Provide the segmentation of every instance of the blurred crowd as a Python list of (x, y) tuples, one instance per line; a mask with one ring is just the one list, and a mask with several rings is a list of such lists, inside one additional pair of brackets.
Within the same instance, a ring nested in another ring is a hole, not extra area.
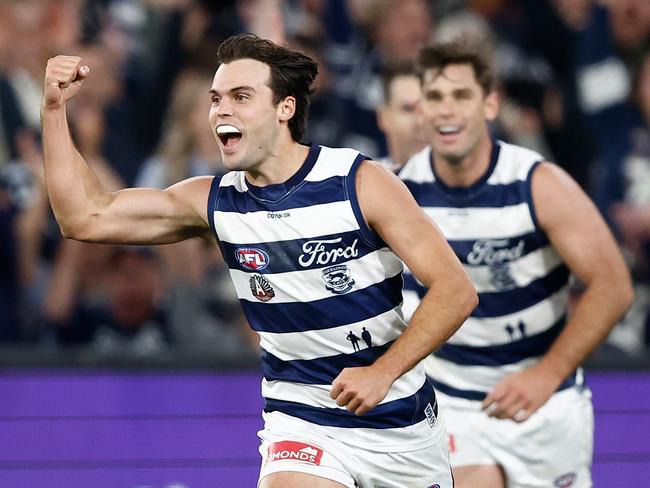
[(208, 126), (209, 91), (218, 44), (230, 35), (248, 31), (306, 52), (319, 61), (319, 74), (312, 99), (306, 141), (333, 146), (353, 147), (376, 159), (387, 155), (387, 143), (375, 113), (385, 100), (380, 75), (387, 65), (414, 58), (419, 47), (434, 39), (479, 35), (495, 52), (503, 104), (500, 118), (492, 128), (495, 137), (537, 150), (569, 171), (590, 194), (614, 230), (636, 279), (637, 299), (634, 308), (610, 336), (609, 346), (628, 355), (646, 354), (650, 345), (650, 3), (646, 0), (5, 0), (0, 3), (0, 343), (30, 343), (49, 350), (79, 344), (101, 355), (124, 353), (145, 356), (180, 346), (217, 354), (226, 351), (256, 351), (256, 342), (243, 317), (219, 250), (197, 240), (153, 248), (98, 245), (62, 240), (45, 195), (39, 117), (44, 69), (48, 58), (58, 54), (80, 55), (92, 72), (69, 107), (68, 118), (77, 147), (107, 188), (117, 189), (132, 185), (163, 188), (189, 176), (224, 173), (219, 151)]

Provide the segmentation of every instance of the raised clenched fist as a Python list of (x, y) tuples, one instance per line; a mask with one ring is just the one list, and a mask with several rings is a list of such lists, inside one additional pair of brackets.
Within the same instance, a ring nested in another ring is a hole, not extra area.
[(89, 74), (89, 67), (81, 64), (81, 58), (77, 56), (70, 56), (60, 55), (48, 60), (44, 82), (43, 108), (57, 108), (63, 105), (77, 93), (83, 81)]

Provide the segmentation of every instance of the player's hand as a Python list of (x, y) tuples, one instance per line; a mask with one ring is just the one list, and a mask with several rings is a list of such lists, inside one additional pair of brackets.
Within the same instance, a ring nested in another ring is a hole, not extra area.
[(482, 408), (489, 416), (504, 419), (511, 419), (517, 422), (524, 422), (548, 400), (561, 384), (562, 379), (555, 376), (548, 371), (541, 369), (538, 365), (514, 374), (509, 375), (502, 379), (487, 396), (482, 404)]
[(394, 380), (377, 368), (372, 366), (367, 367), (344, 368), (333, 382), (330, 394), (331, 398), (336, 400), (337, 405), (346, 407), (348, 411), (357, 415), (362, 415), (368, 412), (384, 399)]
[(62, 106), (78, 92), (82, 83), (89, 73), (89, 67), (81, 64), (81, 58), (77, 56), (68, 56), (60, 55), (53, 58), (49, 59), (47, 64), (44, 83), (43, 108), (58, 108)]

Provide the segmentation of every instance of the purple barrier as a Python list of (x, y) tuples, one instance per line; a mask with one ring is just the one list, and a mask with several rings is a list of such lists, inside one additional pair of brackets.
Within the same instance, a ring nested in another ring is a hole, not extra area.
[[(1, 373), (0, 384), (0, 485), (15, 488), (53, 487), (78, 488), (173, 488), (255, 487), (259, 468), (258, 440), (255, 433), (261, 426), (260, 376), (256, 374), (167, 374), (38, 370)], [(590, 373), (587, 380), (594, 394), (596, 417), (594, 480), (596, 487), (638, 487), (640, 480), (650, 480), (650, 441), (647, 432), (650, 421), (650, 374)]]

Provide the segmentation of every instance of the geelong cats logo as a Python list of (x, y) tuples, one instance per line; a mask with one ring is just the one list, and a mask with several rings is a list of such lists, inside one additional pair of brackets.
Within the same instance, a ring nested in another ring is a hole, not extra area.
[(322, 270), (322, 277), (326, 284), (326, 289), (335, 294), (343, 294), (350, 290), (355, 283), (351, 276), (350, 271), (346, 265), (339, 265), (326, 268)]

